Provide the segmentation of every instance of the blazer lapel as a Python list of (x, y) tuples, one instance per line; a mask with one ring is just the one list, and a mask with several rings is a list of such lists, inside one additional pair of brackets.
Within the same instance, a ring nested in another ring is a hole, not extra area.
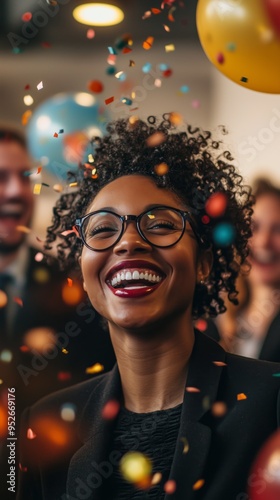
[(69, 496), (69, 500), (83, 497), (89, 500), (99, 500), (101, 493), (101, 488), (105, 478), (100, 474), (99, 467), (101, 463), (106, 461), (104, 476), (106, 475), (106, 468), (111, 467), (108, 461), (108, 454), (111, 442), (112, 433), (115, 423), (115, 419), (111, 420), (105, 420), (102, 416), (102, 410), (107, 402), (111, 400), (120, 400), (122, 395), (120, 378), (117, 365), (113, 369), (100, 383), (95, 389), (91, 395), (87, 403), (80, 422), (79, 428), (81, 439), (85, 444), (73, 455), (69, 467), (67, 481), (67, 492)]
[[(212, 403), (216, 401), (220, 378), (223, 367), (213, 363), (218, 361), (223, 363), (226, 355), (225, 351), (215, 342), (208, 338), (196, 330), (195, 337), (196, 335), (193, 351), (190, 360), (187, 382), (187, 387), (192, 388), (197, 388), (201, 392), (185, 392), (179, 430), (175, 452), (169, 479), (175, 480), (176, 484), (176, 500), (193, 500), (197, 488), (204, 483), (199, 480), (203, 480), (203, 475), (211, 443), (211, 428), (203, 422), (207, 422), (207, 414)], [(166, 494), (165, 499), (172, 498)]]

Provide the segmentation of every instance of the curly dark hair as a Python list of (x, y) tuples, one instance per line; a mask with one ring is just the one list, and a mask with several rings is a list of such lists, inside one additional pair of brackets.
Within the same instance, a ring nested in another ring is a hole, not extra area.
[[(210, 132), (187, 126), (177, 128), (171, 114), (165, 114), (160, 122), (153, 116), (148, 118), (146, 122), (139, 119), (119, 119), (107, 125), (108, 134), (102, 138), (97, 137), (92, 140), (94, 163), (81, 165), (76, 178), (78, 185), (76, 192), (62, 194), (54, 209), (53, 224), (47, 231), (46, 249), (50, 249), (58, 237), (62, 239), (57, 245), (57, 256), (61, 263), (70, 267), (76, 264), (82, 248), (82, 243), (73, 230), (62, 237), (61, 233), (71, 229), (75, 223), (75, 219), (85, 214), (88, 206), (102, 187), (120, 176), (138, 174), (151, 177), (158, 186), (172, 191), (188, 206), (194, 217), (198, 233), (204, 242), (200, 247), (212, 247), (213, 257), (213, 266), (206, 283), (200, 283), (196, 286), (193, 303), (193, 317), (209, 316), (213, 317), (226, 310), (223, 299), (220, 295), (220, 291), (226, 291), (230, 302), (237, 303), (236, 278), (248, 255), (247, 241), (251, 234), (251, 220), (253, 199), (250, 187), (243, 185), (241, 177), (232, 163), (233, 159), (229, 151), (220, 152), (221, 142), (213, 140)], [(205, 204), (211, 195), (221, 191), (227, 198), (227, 208), (221, 217), (208, 217), (205, 211)], [(232, 243), (224, 245), (213, 242), (212, 232), (216, 225), (224, 220), (235, 228), (235, 237)], [(163, 176), (156, 166), (164, 163), (167, 167)]]

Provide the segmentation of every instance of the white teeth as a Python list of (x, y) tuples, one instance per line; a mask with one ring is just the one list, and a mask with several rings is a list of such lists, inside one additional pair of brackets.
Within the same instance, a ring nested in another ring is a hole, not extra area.
[[(122, 281), (128, 281), (133, 280), (135, 281), (140, 280), (144, 280), (148, 281), (152, 283), (158, 283), (162, 280), (161, 276), (156, 274), (152, 271), (150, 272), (146, 270), (141, 272), (139, 270), (135, 270), (131, 271), (129, 270), (125, 270), (121, 272), (118, 272), (112, 277), (111, 282), (111, 286), (115, 286), (119, 285)], [(140, 285), (132, 284), (126, 287), (137, 286), (144, 287), (146, 286), (142, 284)]]

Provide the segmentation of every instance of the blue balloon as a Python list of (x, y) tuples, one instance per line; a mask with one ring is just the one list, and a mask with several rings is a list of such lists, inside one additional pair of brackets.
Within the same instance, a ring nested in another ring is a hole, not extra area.
[(94, 95), (83, 92), (77, 93), (62, 93), (56, 95), (39, 105), (33, 114), (29, 122), (27, 130), (27, 137), (31, 154), (36, 160), (39, 160), (46, 169), (61, 180), (67, 179), (67, 172), (77, 172), (79, 162), (87, 162), (88, 154), (93, 153), (90, 139), (94, 136), (103, 136), (106, 131), (106, 125), (110, 120), (110, 116), (106, 108), (97, 101)]

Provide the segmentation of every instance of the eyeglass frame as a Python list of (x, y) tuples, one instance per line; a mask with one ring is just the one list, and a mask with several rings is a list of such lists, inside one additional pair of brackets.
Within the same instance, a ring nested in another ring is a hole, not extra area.
[[(188, 221), (195, 236), (199, 243), (205, 245), (203, 240), (198, 233), (195, 227), (195, 224), (191, 217), (191, 211), (185, 211), (172, 207), (164, 205), (160, 205), (149, 209), (142, 212), (138, 215), (120, 215), (110, 210), (104, 210), (100, 209), (89, 213), (75, 220), (74, 228), (77, 230), (80, 237), (84, 245), (88, 248), (93, 251), (101, 252), (110, 249), (118, 243), (122, 237), (125, 231), (125, 222), (136, 221), (136, 226), (138, 233), (143, 240), (152, 246), (158, 248), (169, 248), (173, 246), (179, 242), (183, 236), (186, 228), (186, 220)], [(140, 225), (141, 218), (148, 213), (154, 209), (167, 209), (172, 210), (181, 216), (183, 223), (182, 231), (180, 236), (177, 241), (169, 245), (157, 245), (149, 241), (142, 232)], [(101, 212), (105, 212), (113, 215), (119, 218), (122, 224), (122, 227), (119, 235), (114, 243), (107, 247), (103, 249), (95, 249), (90, 246), (85, 240), (82, 229), (82, 226), (85, 220), (91, 216)]]

